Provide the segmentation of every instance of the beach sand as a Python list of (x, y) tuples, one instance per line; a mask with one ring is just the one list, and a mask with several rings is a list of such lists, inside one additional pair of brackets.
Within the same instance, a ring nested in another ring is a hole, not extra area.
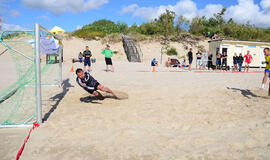
[[(81, 48), (88, 44), (90, 48), (95, 46), (82, 41), (79, 47), (65, 43), (65, 61), (63, 69), (63, 76), (64, 84), (62, 89), (50, 89), (51, 94), (47, 98), (54, 100), (43, 108), (43, 114), (46, 120), (39, 128), (33, 131), (20, 160), (48, 160), (71, 159), (99, 160), (110, 159), (117, 160), (121, 159), (126, 160), (159, 160), (178, 159), (195, 160), (199, 159), (222, 160), (256, 159), (261, 160), (270, 159), (270, 100), (266, 97), (267, 90), (260, 91), (259, 87), (264, 73), (209, 73), (183, 72), (167, 72), (181, 70), (177, 68), (170, 68), (158, 67), (157, 71), (165, 72), (136, 72), (140, 71), (151, 71), (150, 63), (151, 57), (159, 55), (160, 53), (153, 54), (143, 63), (129, 63), (122, 54), (117, 55), (112, 59), (117, 72), (105, 72), (105, 64), (102, 56), (94, 52), (98, 62), (93, 64), (93, 70), (92, 75), (102, 84), (118, 92), (123, 99), (117, 100), (106, 94), (106, 98), (102, 101), (90, 95), (75, 83), (76, 74), (68, 72), (73, 64), (74, 68), (83, 67), (80, 63), (71, 64), (71, 58), (77, 56), (76, 47)], [(4, 160), (14, 159), (30, 128), (15, 128), (13, 129), (0, 129), (0, 156)], [(75, 56), (71, 55), (74, 51)]]

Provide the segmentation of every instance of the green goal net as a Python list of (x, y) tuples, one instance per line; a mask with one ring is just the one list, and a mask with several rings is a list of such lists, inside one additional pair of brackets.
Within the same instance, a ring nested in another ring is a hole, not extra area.
[[(41, 52), (38, 53), (40, 57), (40, 61), (36, 61), (36, 47), (41, 45), (36, 45), (36, 43), (40, 44), (40, 40), (36, 40), (35, 31), (4, 31), (0, 37), (0, 48), (7, 50), (7, 52), (0, 55), (0, 70), (2, 87), (0, 87), (0, 126), (17, 126), (30, 125), (37, 121), (37, 101), (41, 101), (40, 104), (44, 106), (46, 100), (38, 99), (37, 98), (37, 72), (40, 72), (40, 83), (38, 83), (41, 86), (45, 94), (47, 87), (57, 86), (61, 84), (61, 69), (59, 63), (61, 63), (62, 51), (62, 46), (59, 47), (55, 52), (48, 55)], [(44, 29), (40, 29), (38, 34), (40, 38), (53, 37), (51, 33)], [(37, 62), (40, 67), (37, 71)]]

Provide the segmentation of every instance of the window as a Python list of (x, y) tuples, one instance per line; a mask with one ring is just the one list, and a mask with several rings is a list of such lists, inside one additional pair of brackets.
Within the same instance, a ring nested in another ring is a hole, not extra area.
[(248, 45), (248, 48), (256, 48), (256, 45)]

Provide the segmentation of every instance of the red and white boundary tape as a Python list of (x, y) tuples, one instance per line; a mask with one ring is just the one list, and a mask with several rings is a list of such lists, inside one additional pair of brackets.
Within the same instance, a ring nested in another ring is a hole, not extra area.
[[(238, 73), (239, 74), (254, 73), (252, 74), (257, 73), (264, 73), (262, 72), (232, 72), (226, 71), (228, 72), (224, 71), (202, 71), (196, 70), (198, 71), (193, 71), (190, 72), (198, 73), (228, 73), (233, 74), (231, 73), (236, 74)], [(189, 72), (191, 71), (154, 71), (155, 72)], [(135, 72), (153, 72), (153, 71), (145, 70), (140, 70), (138, 71)]]
[[(188, 71), (154, 71), (155, 72), (190, 72)], [(135, 72), (154, 72), (152, 71), (142, 70), (140, 70), (138, 71)]]
[(34, 123), (32, 128), (30, 130), (28, 134), (28, 135), (24, 141), (24, 142), (17, 154), (16, 159), (16, 160), (20, 160), (19, 159), (24, 149), (25, 145), (27, 142), (29, 138), (32, 131), (33, 129), (34, 131), (34, 129), (39, 127), (39, 124), (38, 123)]

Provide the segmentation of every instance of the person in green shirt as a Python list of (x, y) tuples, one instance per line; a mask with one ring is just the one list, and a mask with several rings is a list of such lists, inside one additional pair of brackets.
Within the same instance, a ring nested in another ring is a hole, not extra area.
[(113, 56), (113, 51), (111, 50), (109, 45), (107, 44), (105, 49), (101, 52), (104, 56), (105, 55), (106, 70), (107, 73), (109, 70), (109, 65), (111, 65), (111, 71), (114, 72), (114, 67), (113, 66), (111, 57)]

